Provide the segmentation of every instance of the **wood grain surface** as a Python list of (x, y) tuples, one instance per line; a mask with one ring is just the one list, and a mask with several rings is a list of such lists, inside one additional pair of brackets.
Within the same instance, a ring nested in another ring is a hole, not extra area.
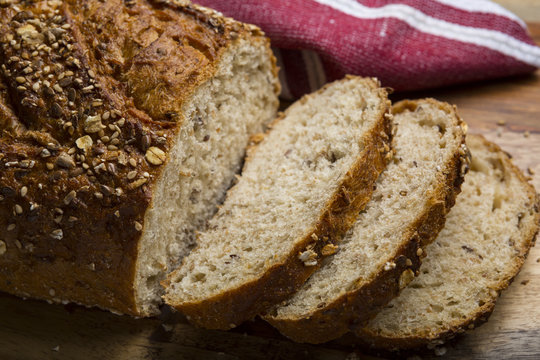
[[(201, 330), (190, 326), (181, 316), (166, 309), (160, 318), (148, 319), (137, 319), (73, 305), (50, 305), (44, 302), (21, 299), (0, 293), (0, 359), (244, 359), (374, 359), (379, 357), (362, 354), (362, 350), (350, 345), (350, 337), (319, 346), (296, 344), (284, 338), (263, 321), (249, 322), (230, 332)], [(540, 72), (533, 75), (421, 93), (395, 94), (394, 99), (429, 96), (457, 104), (460, 114), (468, 123), (470, 132), (483, 134), (512, 155), (515, 162), (531, 179), (536, 188), (540, 190)], [(540, 359), (540, 246), (533, 248), (520, 274), (508, 290), (503, 293), (488, 323), (462, 336), (438, 350), (445, 353), (443, 359)], [(540, 39), (540, 23), (530, 25), (534, 38)], [(439, 358), (432, 353), (416, 354), (424, 359)]]

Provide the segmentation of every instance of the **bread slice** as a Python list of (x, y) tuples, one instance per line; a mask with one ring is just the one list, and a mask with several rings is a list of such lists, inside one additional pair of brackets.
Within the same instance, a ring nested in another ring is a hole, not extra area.
[(168, 277), (165, 301), (186, 314), (192, 323), (208, 328), (228, 329), (257, 314), (289, 296), (315, 271), (325, 254), (324, 249), (333, 246), (354, 222), (358, 212), (370, 198), (374, 183), (385, 166), (389, 151), (390, 122), (389, 105), (386, 92), (376, 80), (349, 76), (295, 102), (276, 122), (268, 134), (250, 153), (238, 182), (229, 192), (223, 205), (210, 223), (209, 230), (199, 235), (197, 248), (183, 261), (182, 266)]
[(421, 248), (432, 241), (443, 226), (446, 213), (453, 204), (468, 165), (468, 152), (465, 146), (466, 125), (459, 118), (452, 106), (430, 99), (414, 101), (403, 101), (393, 106), (394, 122), (397, 129), (393, 139), (394, 157), (377, 182), (373, 197), (341, 244), (336, 254), (327, 260), (296, 294), (266, 315), (265, 319), (291, 339), (301, 342), (319, 343), (336, 338), (347, 332), (353, 322), (360, 323), (365, 321), (395, 296), (413, 277), (420, 264)]
[(487, 320), (501, 291), (507, 287), (519, 271), (534, 241), (540, 220), (539, 209), (539, 200), (534, 189), (500, 148), (479, 136), (468, 136), (467, 143), (472, 153), (472, 163), (456, 205), (449, 214), (445, 227), (435, 241), (426, 248), (427, 255), (420, 270), (420, 275), (412, 281), (406, 289), (361, 330), (356, 333), (364, 341), (375, 347), (394, 350), (429, 345), (436, 345)]

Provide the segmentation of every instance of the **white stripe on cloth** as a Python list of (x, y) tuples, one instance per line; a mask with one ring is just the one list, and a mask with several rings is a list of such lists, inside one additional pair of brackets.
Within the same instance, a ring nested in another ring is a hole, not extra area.
[(302, 50), (302, 57), (305, 64), (306, 69), (308, 76), (308, 80), (311, 91), (315, 91), (322, 87), (326, 82), (326, 76), (321, 60), (319, 56), (316, 52), (309, 50)]
[(487, 13), (501, 16), (506, 17), (518, 23), (526, 30), (526, 25), (524, 21), (516, 15), (510, 11), (500, 5), (488, 0), (433, 0), (439, 3), (452, 7), (470, 12)]
[(292, 99), (293, 97), (288, 86), (286, 75), (284, 71), (284, 66), (281, 52), (279, 48), (275, 48), (273, 47), (272, 49), (276, 58), (277, 65), (280, 70), (278, 73), (278, 75), (281, 85), (281, 92), (280, 96), (286, 99)]
[(416, 8), (401, 4), (392, 4), (376, 8), (371, 8), (363, 5), (354, 0), (312, 0), (318, 3), (325, 5), (349, 15), (357, 18), (364, 19), (394, 18), (405, 22), (412, 27), (421, 32), (445, 38), (488, 48), (499, 52), (536, 67), (540, 67), (540, 48), (536, 46), (530, 45), (502, 32), (491, 30), (464, 26), (448, 22), (428, 16)]

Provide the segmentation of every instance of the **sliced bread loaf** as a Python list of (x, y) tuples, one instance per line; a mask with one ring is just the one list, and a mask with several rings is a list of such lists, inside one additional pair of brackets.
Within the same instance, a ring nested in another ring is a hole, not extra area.
[(416, 101), (406, 101), (396, 104), (393, 109), (396, 132), (393, 139), (394, 157), (377, 182), (373, 197), (341, 244), (336, 254), (324, 262), (322, 266), (304, 285), (296, 294), (266, 315), (265, 319), (294, 341), (318, 343), (336, 338), (347, 332), (353, 321), (364, 322), (389, 301), (414, 277), (415, 271), (419, 268), (422, 246), (432, 241), (443, 226), (446, 213), (453, 204), (468, 165), (468, 152), (465, 146), (466, 125), (460, 120), (452, 106), (429, 99)]
[(362, 340), (376, 347), (394, 350), (432, 344), (439, 344), (443, 341), (480, 324), (488, 318), (501, 291), (507, 287), (519, 271), (534, 241), (540, 219), (538, 199), (534, 189), (500, 148), (478, 136), (468, 136), (467, 143), (472, 153), (471, 169), (465, 180), (462, 191), (455, 206), (448, 215), (445, 227), (435, 241), (426, 248), (427, 255), (420, 270), (420, 275), (411, 282), (408, 287), (370, 322), (367, 327), (356, 332)]
[(257, 27), (240, 23), (187, 1), (135, 0), (99, 0), (33, 1), (12, 0), (0, 2), (0, 225), (0, 274), (0, 291), (59, 303), (74, 302), (139, 316), (157, 315), (163, 292), (160, 282), (193, 246), (196, 231), (204, 228), (241, 168), (250, 136), (261, 131), (275, 117), (278, 106), (279, 80), (270, 42)]
[(273, 129), (251, 150), (238, 183), (230, 190), (224, 203), (210, 223), (208, 231), (200, 234), (197, 247), (167, 279), (165, 301), (187, 315), (192, 323), (208, 328), (228, 329), (255, 315), (291, 295), (315, 270), (325, 254), (325, 249), (333, 246), (354, 222), (359, 210), (364, 207), (371, 195), (374, 183), (385, 166), (388, 157), (391, 124), (386, 90), (380, 88), (376, 80), (349, 76), (301, 99), (290, 107), (273, 125)]

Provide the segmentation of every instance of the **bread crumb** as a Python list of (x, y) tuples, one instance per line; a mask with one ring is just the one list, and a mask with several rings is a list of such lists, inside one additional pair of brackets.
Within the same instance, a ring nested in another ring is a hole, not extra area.
[(500, 127), (498, 127), (496, 131), (496, 133), (497, 137), (501, 137), (502, 135), (502, 131)]
[(359, 355), (353, 352), (353, 353), (348, 354), (345, 359), (346, 360), (359, 360), (362, 358)]
[(523, 134), (523, 135), (525, 138), (529, 138), (530, 134), (530, 132), (529, 131), (525, 131)]
[(498, 120), (497, 123), (497, 125), (501, 126), (505, 126), (506, 125), (506, 121), (501, 119), (502, 120)]
[(337, 252), (338, 246), (337, 246), (333, 244), (328, 244), (324, 246), (321, 251), (322, 255), (327, 256), (331, 255)]
[(447, 351), (446, 347), (436, 347), (434, 350), (435, 355), (437, 356), (441, 356), (445, 355)]
[(526, 279), (528, 280), (525, 280), (521, 281), (521, 285), (527, 285), (528, 284), (530, 280)]
[(535, 173), (535, 172), (530, 166), (529, 168), (528, 166), (527, 171), (530, 175), (534, 175)]

